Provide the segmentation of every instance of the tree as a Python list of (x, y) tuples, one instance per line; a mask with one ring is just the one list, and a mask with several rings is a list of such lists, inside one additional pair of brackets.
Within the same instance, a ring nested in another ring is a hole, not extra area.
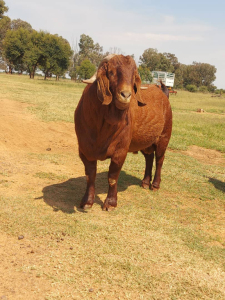
[(150, 82), (152, 81), (152, 75), (149, 69), (150, 68), (148, 68), (145, 66), (141, 66), (143, 65), (139, 66), (138, 71), (142, 81), (145, 82), (149, 83)]
[(194, 75), (195, 73), (195, 79), (197, 76), (196, 84), (199, 88), (201, 86), (205, 86), (209, 87), (216, 78), (215, 74), (217, 69), (213, 66), (209, 64), (205, 63), (201, 63), (193, 62), (192, 68)]
[(45, 32), (41, 31), (38, 32), (34, 30), (30, 33), (30, 39), (25, 52), (24, 56), (24, 60), (26, 64), (27, 70), (29, 74), (31, 79), (33, 79), (35, 74), (36, 68), (44, 63), (44, 46), (45, 48), (44, 40)]
[(10, 26), (11, 30), (16, 30), (20, 28), (23, 28), (28, 30), (31, 31), (33, 30), (31, 25), (27, 22), (20, 19), (15, 19), (11, 21), (11, 25)]
[(2, 19), (3, 18), (5, 13), (8, 11), (8, 7), (5, 5), (5, 1), (1, 0), (0, 1), (0, 19)]
[[(71, 59), (69, 71), (69, 74), (73, 80), (77, 80), (80, 75), (80, 71), (81, 72), (84, 72), (82, 71), (83, 67), (82, 65), (84, 61), (89, 60), (90, 63), (95, 66), (95, 70), (99, 65), (102, 60), (106, 54), (104, 56), (103, 51), (103, 47), (101, 47), (98, 42), (95, 44), (93, 40), (90, 36), (83, 34), (80, 37), (79, 43), (75, 45), (72, 46), (73, 50), (73, 54)], [(81, 71), (80, 70), (79, 72), (80, 68), (81, 66)], [(83, 77), (83, 73), (82, 74)]]
[[(5, 68), (6, 70), (7, 64), (9, 68), (9, 72), (12, 72), (12, 66), (13, 68), (12, 59), (11, 62), (7, 61), (6, 56), (4, 59), (3, 54), (3, 42), (5, 38), (8, 31), (12, 30), (16, 30), (20, 28), (29, 29), (31, 32), (32, 28), (31, 25), (28, 23), (19, 19), (10, 21), (12, 20), (8, 17), (3, 15), (5, 14), (4, 13), (8, 11), (8, 8), (3, 0), (0, 0), (0, 62), (1, 68)], [(15, 58), (16, 54), (16, 48), (21, 46), (22, 45), (19, 46), (17, 42), (13, 51), (13, 45), (11, 45), (11, 51), (10, 49), (6, 49), (6, 52), (11, 52), (11, 54), (8, 53), (6, 54), (10, 56), (10, 60), (11, 59), (13, 55), (13, 60), (17, 59)], [(21, 63), (17, 62), (16, 67), (19, 69), (23, 69), (24, 67)], [(15, 35), (13, 38), (12, 36), (9, 38), (15, 39)], [(18, 38), (17, 41), (18, 42)]]
[(71, 68), (69, 72), (69, 76), (71, 77), (71, 80), (77, 81), (78, 77), (79, 67), (78, 66), (76, 67)]
[(76, 44), (73, 44), (72, 47), (72, 54), (70, 62), (69, 73), (69, 77), (70, 75), (71, 79), (76, 81), (78, 77), (79, 55), (78, 45), (76, 41)]
[(82, 79), (87, 79), (89, 78), (95, 73), (96, 69), (95, 65), (90, 62), (90, 60), (86, 59), (81, 63), (81, 64), (78, 70), (78, 74), (81, 80)]
[(193, 62), (193, 64), (191, 65), (183, 66), (183, 83), (184, 87), (191, 84), (192, 85), (196, 85), (197, 87), (206, 86), (210, 89), (213, 85), (212, 83), (213, 83), (216, 78), (215, 74), (217, 69), (213, 66), (209, 64), (205, 63), (201, 63)]
[(56, 35), (52, 35), (48, 33), (41, 31), (37, 32), (33, 30), (31, 34), (31, 37), (29, 45), (29, 49), (25, 52), (24, 59), (26, 61), (27, 69), (30, 75), (30, 78), (34, 78), (35, 71), (38, 66), (46, 73), (53, 72), (57, 77), (64, 74), (65, 70), (67, 70), (69, 66), (69, 59), (71, 54), (72, 54), (70, 46), (68, 42), (63, 38)]
[(81, 65), (81, 62), (84, 60), (88, 59), (91, 63), (95, 65), (96, 69), (103, 58), (103, 47), (101, 47), (97, 42), (95, 45), (93, 40), (90, 36), (83, 34), (80, 36), (79, 49), (79, 60), (78, 65)]
[(53, 72), (56, 76), (56, 79), (59, 79), (59, 76), (63, 76), (66, 70), (68, 70), (70, 63), (70, 59), (72, 55), (73, 52), (72, 51), (69, 42), (61, 37), (59, 37), (59, 40), (61, 44), (60, 51), (61, 49), (61, 53), (57, 53), (59, 54), (57, 61), (57, 65)]
[(85, 59), (89, 57), (90, 53), (92, 53), (92, 52), (94, 48), (94, 43), (93, 39), (90, 36), (83, 34), (80, 36), (79, 49), (80, 47), (79, 54), (80, 55), (84, 57), (82, 58), (86, 58)]
[(97, 44), (94, 44), (94, 48), (91, 54), (90, 55), (90, 61), (97, 67), (98, 67), (104, 56), (103, 53), (103, 47), (100, 46), (99, 43), (95, 43)]
[(17, 69), (21, 69), (22, 72), (25, 68), (26, 70), (24, 59), (24, 55), (27, 49), (28, 45), (30, 41), (30, 32), (25, 29), (21, 28), (15, 31), (9, 30), (7, 33), (4, 40), (3, 45), (3, 55), (6, 59), (8, 62), (9, 68), (9, 72), (12, 73), (12, 68), (16, 66)]
[(173, 73), (174, 72), (174, 68), (169, 59), (165, 58), (167, 57), (163, 55), (165, 54), (160, 53), (158, 54), (159, 56), (159, 61), (158, 70), (161, 71), (169, 72)]
[(8, 8), (3, 0), (0, 0), (0, 62), (2, 67), (4, 65), (4, 61), (2, 57), (2, 53), (3, 41), (5, 37), (7, 30), (11, 29), (10, 28), (10, 23), (11, 21), (9, 17), (3, 15), (8, 11)]
[(45, 74), (45, 80), (49, 73), (51, 73), (55, 74), (58, 80), (59, 76), (63, 75), (68, 68), (69, 67), (70, 57), (72, 54), (72, 52), (69, 44), (68, 41), (57, 35), (53, 35), (49, 33), (45, 33), (43, 39), (43, 44), (44, 46), (42, 50), (42, 54), (43, 56), (41, 65), (39, 67)]
[(6, 17), (1, 18), (0, 21), (0, 57), (2, 58), (3, 42), (4, 39), (8, 30), (10, 29), (11, 20), (10, 18), (6, 16)]
[(36, 68), (38, 67), (45, 72), (45, 79), (48, 73), (54, 73), (57, 77), (64, 74), (64, 72), (68, 69), (69, 65), (70, 57), (72, 53), (70, 46), (68, 41), (57, 35), (52, 35), (48, 33), (41, 31), (38, 32), (34, 30), (31, 30), (28, 25), (28, 29), (23, 29), (25, 28), (19, 26), (19, 29), (9, 30), (6, 35), (4, 42), (4, 57), (8, 60), (10, 69), (15, 68), (15, 70), (20, 70), (21, 72), (25, 70), (30, 74), (30, 78), (34, 78)]
[(150, 69), (148, 70), (155, 71), (153, 70), (158, 70), (160, 63), (160, 58), (158, 54), (158, 50), (157, 49), (149, 48), (150, 49), (146, 49), (143, 53), (141, 57), (140, 55), (140, 64), (144, 67), (146, 67)]
[(178, 61), (178, 58), (174, 55), (176, 54), (168, 53), (164, 52), (163, 54), (167, 59), (168, 61), (169, 59), (170, 63), (173, 67), (173, 72), (175, 72), (178, 68), (179, 70), (180, 64)]
[(146, 67), (150, 69), (148, 70), (155, 71), (153, 70), (169, 72), (173, 73), (178, 65), (179, 65), (178, 61), (175, 55), (170, 53), (158, 53), (157, 49), (150, 48), (146, 50), (145, 50), (143, 54), (140, 58), (140, 62), (143, 67)]
[(183, 64), (179, 64), (179, 69), (178, 67), (175, 71), (175, 76), (174, 87), (177, 88), (183, 88), (184, 86), (184, 74), (186, 67), (187, 66)]
[(10, 30), (8, 31), (4, 40), (3, 47), (4, 51), (3, 52), (4, 57), (8, 60), (9, 69), (11, 73), (14, 66), (17, 69), (22, 68), (21, 71), (26, 70), (30, 73), (30, 78), (34, 78), (34, 74), (37, 66), (40, 63), (43, 56), (42, 54), (43, 44), (43, 37), (44, 33), (42, 32), (38, 33), (37, 31), (32, 31), (22, 28), (15, 30)]

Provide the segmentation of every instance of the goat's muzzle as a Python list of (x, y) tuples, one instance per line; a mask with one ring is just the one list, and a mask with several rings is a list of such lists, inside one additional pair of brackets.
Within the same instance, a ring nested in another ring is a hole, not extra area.
[(122, 110), (126, 109), (129, 105), (131, 100), (132, 93), (130, 89), (124, 89), (119, 92), (118, 92), (117, 96), (116, 103), (117, 108)]
[(132, 91), (127, 90), (123, 90), (122, 92), (121, 90), (119, 97), (120, 95), (119, 100), (119, 101), (125, 104), (125, 103), (129, 103), (131, 98), (132, 93), (130, 92)]

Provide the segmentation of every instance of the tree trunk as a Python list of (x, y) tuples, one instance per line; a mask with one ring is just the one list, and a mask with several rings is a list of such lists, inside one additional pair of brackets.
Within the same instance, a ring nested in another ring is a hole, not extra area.
[(30, 79), (34, 79), (34, 72), (32, 70), (30, 73)]
[(30, 73), (30, 79), (34, 79), (35, 72), (36, 68), (37, 65), (33, 65), (35, 66), (32, 66)]
[(12, 74), (12, 67), (13, 66), (9, 65), (9, 74)]

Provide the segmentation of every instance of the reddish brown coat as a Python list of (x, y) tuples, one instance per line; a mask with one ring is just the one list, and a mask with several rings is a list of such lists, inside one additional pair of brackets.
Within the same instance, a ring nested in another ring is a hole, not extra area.
[[(117, 183), (119, 174), (128, 152), (142, 151), (146, 160), (146, 166), (145, 175), (141, 185), (145, 188), (150, 186), (153, 189), (158, 189), (161, 181), (161, 169), (166, 149), (170, 138), (172, 127), (172, 114), (169, 101), (165, 94), (160, 89), (151, 84), (146, 90), (140, 90), (140, 78), (137, 72), (136, 66), (132, 58), (121, 56), (116, 56), (99, 68), (96, 81), (86, 87), (75, 112), (75, 127), (78, 140), (80, 156), (85, 166), (85, 171), (87, 178), (87, 187), (86, 192), (81, 202), (81, 207), (85, 208), (93, 206), (95, 189), (94, 184), (95, 181), (97, 160), (111, 159), (108, 178), (109, 186), (109, 190), (103, 208), (107, 210), (117, 206)], [(152, 185), (150, 185), (152, 178), (152, 168), (154, 153), (156, 158), (156, 172)]]

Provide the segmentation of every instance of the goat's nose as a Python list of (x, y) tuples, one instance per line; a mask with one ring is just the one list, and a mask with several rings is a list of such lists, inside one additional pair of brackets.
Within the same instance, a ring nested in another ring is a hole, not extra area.
[(131, 92), (129, 91), (121, 91), (121, 96), (125, 102), (128, 102), (129, 101), (131, 96)]

